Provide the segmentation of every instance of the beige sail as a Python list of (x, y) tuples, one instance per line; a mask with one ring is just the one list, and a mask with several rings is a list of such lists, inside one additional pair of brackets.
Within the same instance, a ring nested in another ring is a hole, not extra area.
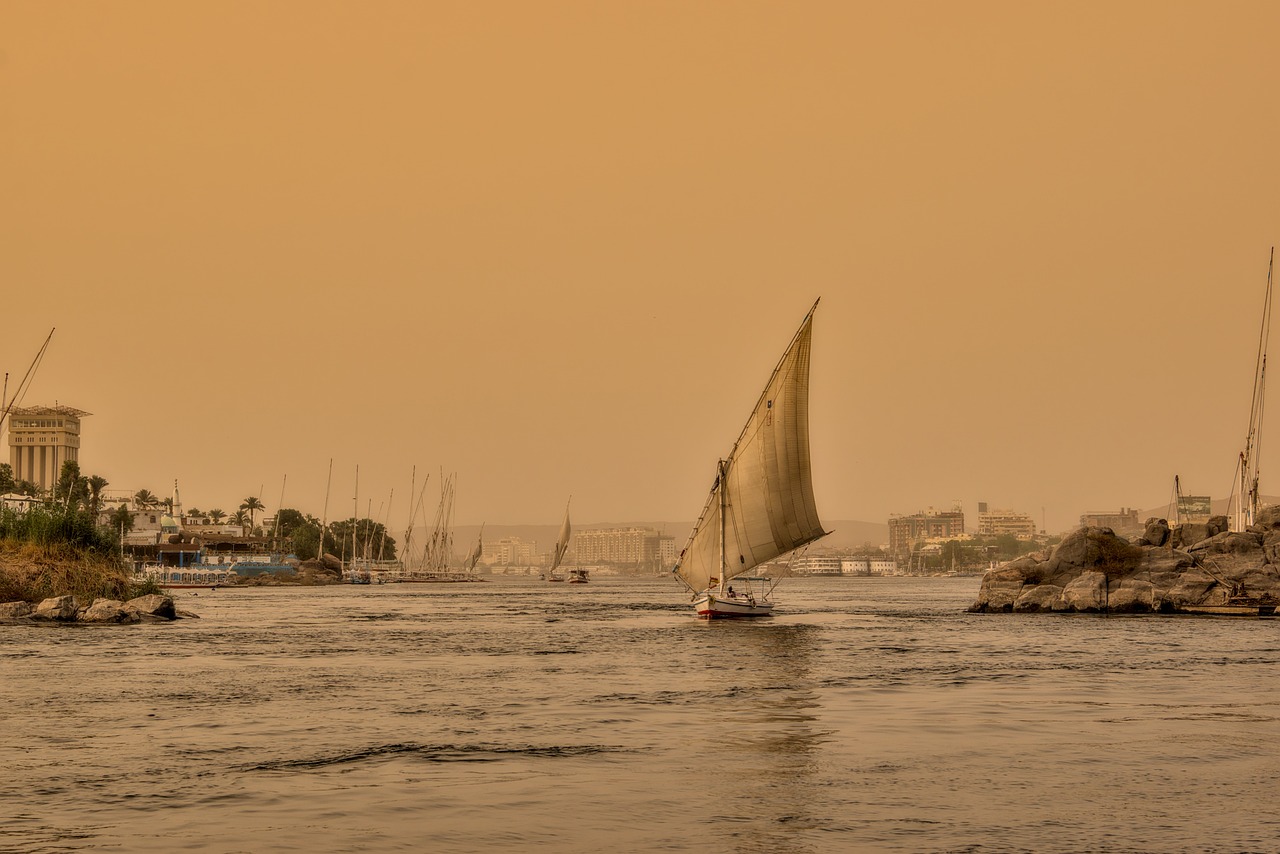
[(567, 552), (569, 546), (571, 533), (571, 528), (569, 516), (569, 509), (567, 504), (563, 522), (558, 536), (553, 555), (553, 560), (549, 571), (553, 572), (558, 568)]
[(716, 584), (721, 578), (720, 527), (722, 490), (724, 505), (724, 581), (826, 535), (818, 516), (811, 478), (808, 419), (808, 391), (813, 310), (811, 309), (778, 365), (713, 486), (707, 502), (674, 571), (695, 593)]

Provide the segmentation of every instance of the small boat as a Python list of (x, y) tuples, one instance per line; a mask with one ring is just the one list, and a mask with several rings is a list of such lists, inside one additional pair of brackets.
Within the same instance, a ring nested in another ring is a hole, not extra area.
[(690, 591), (697, 615), (705, 618), (770, 616), (775, 605), (770, 597), (777, 582), (762, 578), (758, 587), (749, 586), (740, 591), (728, 583), (767, 562), (827, 535), (818, 516), (812, 487), (808, 423), (808, 392), (812, 326), (815, 302), (774, 370), (728, 458), (720, 460), (709, 497), (672, 571)]
[(566, 577), (556, 572), (568, 550), (571, 534), (571, 527), (569, 513), (569, 503), (567, 503), (563, 521), (552, 556), (552, 562), (547, 572), (543, 575), (543, 579), (548, 582), (566, 582)]
[(584, 584), (589, 583), (589, 570), (582, 568), (573, 568), (568, 570), (567, 583), (574, 584)]

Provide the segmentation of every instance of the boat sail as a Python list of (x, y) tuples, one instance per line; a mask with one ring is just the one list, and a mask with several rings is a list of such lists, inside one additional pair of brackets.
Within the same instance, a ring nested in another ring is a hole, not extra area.
[(1272, 308), (1272, 274), (1274, 262), (1274, 247), (1272, 247), (1269, 262), (1261, 328), (1255, 370), (1249, 427), (1245, 441), (1244, 449), (1239, 455), (1231, 502), (1235, 506), (1231, 519), (1234, 531), (1244, 531), (1253, 525), (1259, 502), (1261, 440), (1265, 398), (1266, 366)]
[(819, 303), (815, 301), (771, 376), (729, 456), (719, 462), (711, 493), (672, 572), (690, 589), (699, 617), (768, 616), (773, 608), (768, 589), (735, 591), (728, 583), (758, 566), (827, 535), (819, 519), (812, 487), (808, 421), (808, 392), (813, 315)]
[(563, 560), (568, 550), (571, 534), (571, 527), (569, 515), (569, 503), (567, 503), (564, 519), (557, 538), (552, 557), (552, 562), (548, 572), (542, 577), (549, 582), (565, 582), (565, 577), (556, 571)]

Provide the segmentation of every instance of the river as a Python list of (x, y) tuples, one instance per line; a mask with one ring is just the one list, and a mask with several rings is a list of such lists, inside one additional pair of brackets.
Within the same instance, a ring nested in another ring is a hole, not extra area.
[(0, 851), (118, 851), (747, 852), (1280, 851), (1280, 821), (1273, 803), (1280, 784), (1280, 621), (1226, 618), (969, 615), (977, 578), (811, 578), (783, 582), (778, 616), (758, 621), (698, 621), (671, 580), (598, 578), (584, 587), (498, 577), (484, 584), (255, 588), (175, 593), (180, 605), (202, 618), (135, 626), (0, 626)]

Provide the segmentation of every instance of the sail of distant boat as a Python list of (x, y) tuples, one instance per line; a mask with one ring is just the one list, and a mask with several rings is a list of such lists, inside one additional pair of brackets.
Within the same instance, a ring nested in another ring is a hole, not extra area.
[(548, 571), (547, 580), (563, 580), (556, 572), (568, 551), (571, 535), (571, 527), (569, 513), (569, 504), (567, 503), (564, 517), (552, 555), (552, 562)]
[(708, 499), (673, 572), (696, 594), (716, 586), (724, 590), (726, 582), (766, 562), (816, 540), (827, 534), (819, 520), (812, 484), (808, 424), (811, 339), (815, 302), (775, 369), (727, 459), (721, 461)]
[(483, 552), (483, 524), (476, 543), (466, 561), (466, 568), (468, 572), (473, 572), (481, 557)]

